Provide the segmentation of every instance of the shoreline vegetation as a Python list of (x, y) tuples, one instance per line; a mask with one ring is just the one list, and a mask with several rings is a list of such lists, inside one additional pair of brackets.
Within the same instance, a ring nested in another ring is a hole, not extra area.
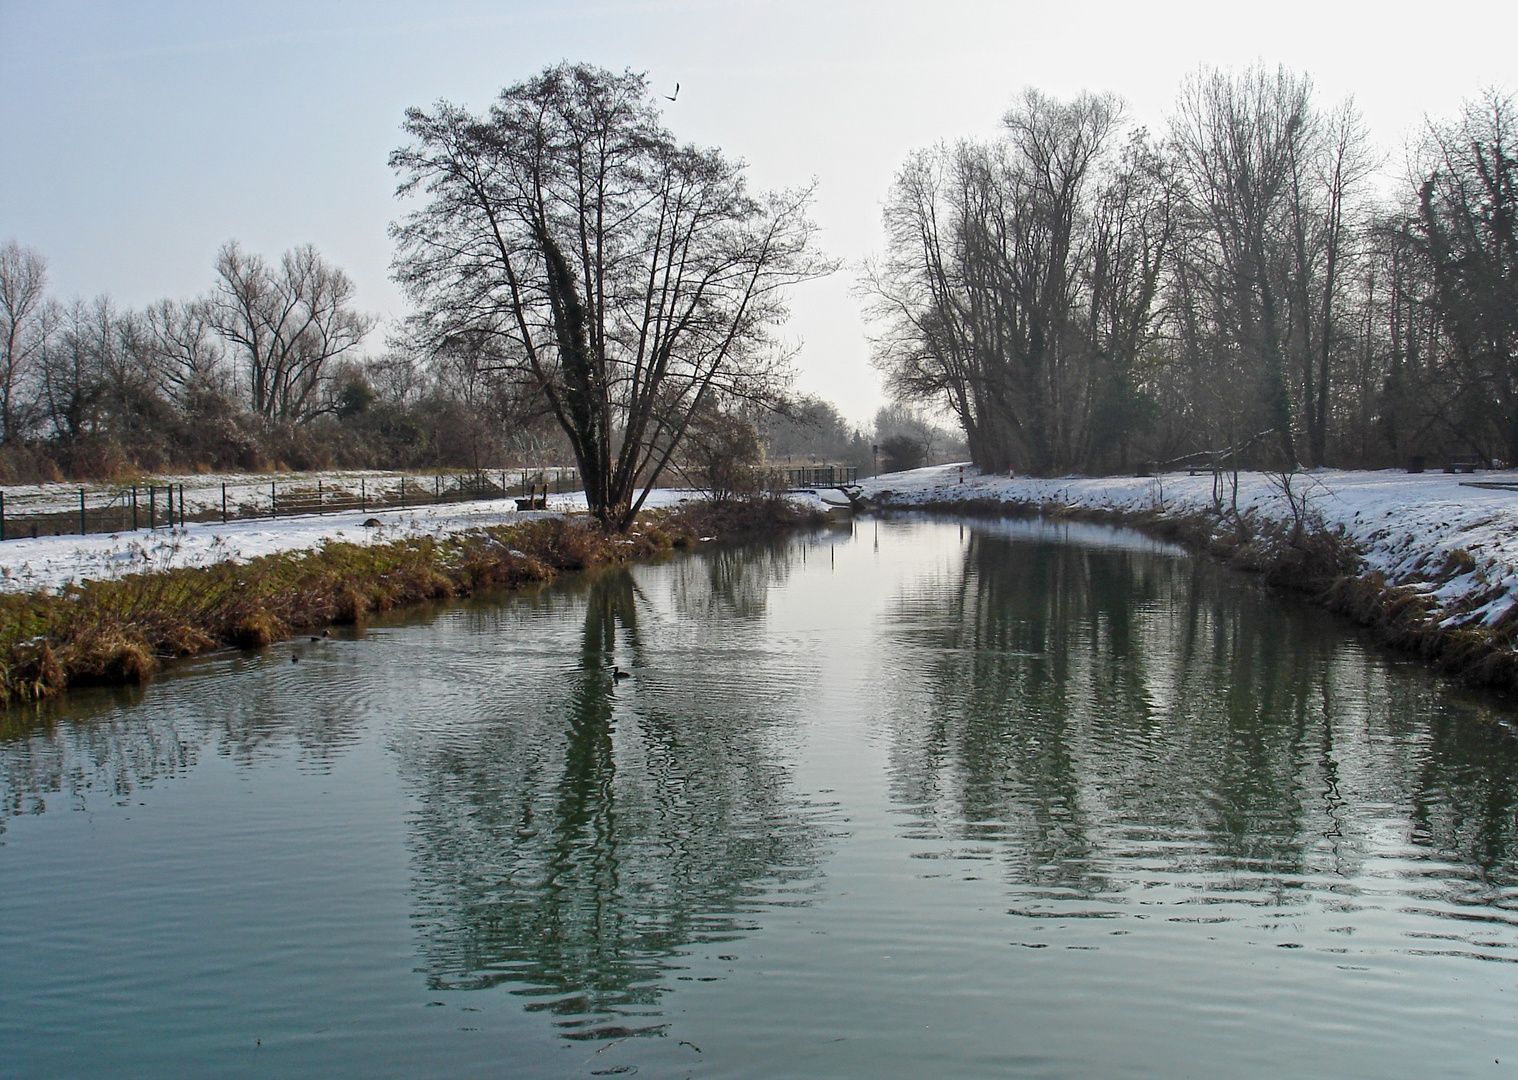
[(602, 529), (586, 514), (475, 528), (441, 537), (422, 536), (369, 545), (331, 540), (316, 548), (265, 555), (245, 562), (171, 569), (74, 584), (60, 591), (0, 595), (0, 705), (36, 701), (78, 686), (141, 683), (167, 662), (225, 648), (258, 648), (333, 625), (360, 624), (369, 616), (412, 604), (548, 584), (564, 573), (660, 558), (703, 541), (732, 540), (822, 524), (821, 513), (782, 498), (758, 498), (644, 512), (625, 533)]
[(913, 511), (956, 516), (1080, 521), (1131, 528), (1210, 558), (1231, 569), (1260, 575), (1267, 585), (1296, 594), (1366, 630), (1378, 644), (1415, 657), (1463, 685), (1510, 694), (1518, 690), (1518, 606), (1491, 624), (1460, 621), (1441, 605), (1431, 589), (1473, 570), (1469, 554), (1453, 551), (1418, 583), (1392, 583), (1382, 571), (1366, 569), (1363, 547), (1341, 527), (1331, 527), (1309, 516), (1284, 521), (1253, 510), (1230, 514), (1204, 510), (1177, 511), (1159, 506), (1135, 510), (1044, 500), (980, 497), (898, 501), (888, 489), (873, 496), (873, 506), (882, 511)]
[[(71, 687), (142, 683), (169, 661), (225, 648), (259, 648), (334, 625), (362, 624), (368, 617), (409, 605), (549, 584), (563, 574), (657, 559), (707, 540), (734, 540), (820, 525), (821, 513), (778, 496), (691, 504), (644, 512), (625, 534), (604, 529), (584, 513), (364, 544), (329, 539), (318, 546), (203, 566), (153, 570), (117, 578), (85, 581), (56, 591), (0, 594), (0, 703), (6, 706), (53, 696)], [(1282, 517), (1255, 507), (1225, 511), (1176, 503), (1141, 506), (1092, 505), (1074, 498), (965, 491), (962, 496), (940, 488), (931, 492), (870, 491), (868, 504), (882, 512), (910, 511), (973, 517), (1079, 521), (1133, 528), (1293, 593), (1367, 630), (1375, 642), (1419, 659), (1462, 684), (1511, 694), (1518, 691), (1518, 603), (1494, 620), (1466, 618), (1485, 596), (1476, 590), (1452, 607), (1439, 601), (1438, 588), (1476, 570), (1463, 548), (1447, 552), (1411, 581), (1369, 567), (1364, 546), (1339, 525), (1330, 525), (1311, 512)]]

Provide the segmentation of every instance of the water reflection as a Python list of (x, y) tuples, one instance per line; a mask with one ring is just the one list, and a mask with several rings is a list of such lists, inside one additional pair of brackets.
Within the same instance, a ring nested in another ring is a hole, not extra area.
[(798, 564), (803, 564), (808, 550), (808, 542), (782, 537), (710, 549), (699, 560), (684, 560), (675, 567), (674, 597), (677, 608), (688, 619), (706, 619), (715, 617), (749, 619), (764, 614), (772, 590), (785, 584)]
[[(43, 813), (59, 801), (69, 807), (80, 806), (93, 794), (121, 802), (163, 777), (186, 774), (194, 765), (201, 745), (198, 733), (186, 731), (180, 719), (159, 715), (144, 723), (141, 719), (113, 709), (93, 723), (59, 722), (50, 703), (39, 706), (18, 706), (0, 715), (0, 832), (4, 831), (7, 820), (16, 815)], [(124, 692), (116, 696), (127, 708), (139, 694)]]
[[(279, 1048), (292, 1075), (487, 1074), (499, 1064), (481, 1044), (538, 1054), (523, 1074), (566, 1075), (552, 1060), (604, 1074), (708, 1067), (721, 1075), (1230, 1075), (1258, 1075), (1442, 1075), (1457, 1052), (1484, 1068), (1518, 1039), (1497, 1001), (1518, 956), (1518, 752), (1505, 713), (1362, 645), (1319, 613), (1299, 611), (1206, 566), (1093, 530), (1097, 547), (1003, 525), (881, 522), (852, 539), (721, 550), (375, 624), (366, 636), (206, 659), (137, 691), (78, 695), (0, 726), (0, 810), (8, 980), (0, 980), (0, 1045), (50, 1064), (80, 1041), (119, 1075), (162, 1075), (155, 1063), (223, 1040), (210, 1070)], [(64, 818), (57, 810), (131, 800), (130, 809)], [(569, 1054), (564, 1039), (602, 1041)]]
[[(893, 798), (911, 817), (910, 838), (935, 841), (920, 857), (999, 860), (1014, 895), (1014, 909), (1029, 914), (1065, 911), (1071, 901), (1123, 904), (1163, 883), (1183, 888), (1201, 902), (1299, 903), (1332, 890), (1352, 896), (1374, 860), (1430, 861), (1399, 875), (1420, 880), (1397, 891), (1452, 905), (1515, 906), (1518, 748), (1501, 714), (1477, 701), (1455, 701), (1448, 690), (1346, 637), (1337, 626), (1231, 584), (1223, 589), (1207, 565), (1131, 551), (1034, 544), (973, 530), (948, 580), (921, 580), (903, 591), (889, 617), (889, 642), (900, 668), (915, 664), (922, 676), (897, 685), (891, 777)], [(1518, 952), (1511, 941), (1487, 943), (1496, 951)]]
[[(774, 714), (759, 724), (747, 710), (690, 708), (691, 681), (701, 678), (701, 655), (684, 656), (663, 642), (657, 658), (644, 649), (641, 626), (659, 613), (629, 572), (600, 575), (584, 590), (577, 668), (555, 671), (547, 666), (516, 668), (516, 676), (535, 683), (531, 697), (504, 699), (500, 713), (467, 729), (442, 728), (402, 748), (405, 773), (421, 793), (412, 836), (419, 904), (418, 925), (430, 985), (438, 989), (478, 989), (508, 982), (574, 1040), (663, 1033), (660, 999), (692, 969), (685, 957), (694, 946), (728, 941), (750, 930), (758, 907), (797, 901), (819, 860), (817, 819), (791, 790), (788, 766), (775, 755)], [(742, 650), (748, 632), (741, 619), (726, 622), (718, 651)], [(632, 666), (636, 680), (618, 683), (610, 672), (613, 661)]]
[[(368, 716), (334, 678), (331, 645), (315, 646), (293, 643), (260, 652), (225, 654), (179, 668), (178, 677), (202, 670), (210, 677), (187, 685), (183, 693), (161, 693), (150, 687), (82, 690), (35, 705), (16, 706), (0, 714), (0, 832), (11, 815), (46, 811), (50, 800), (80, 810), (99, 797), (120, 803), (163, 780), (188, 775), (205, 753), (248, 766), (293, 752), (303, 771), (324, 772), (361, 738)], [(302, 655), (315, 664), (283, 666), (290, 655)]]

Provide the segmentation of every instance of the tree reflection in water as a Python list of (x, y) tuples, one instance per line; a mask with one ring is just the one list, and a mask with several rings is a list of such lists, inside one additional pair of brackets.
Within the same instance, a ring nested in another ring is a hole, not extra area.
[[(1493, 960), (1518, 956), (1518, 887), (1518, 752), (1502, 712), (1359, 644), (1318, 612), (1299, 612), (1201, 563), (1140, 550), (1014, 539), (1012, 526), (917, 524), (899, 526), (905, 545), (846, 544), (807, 567), (801, 544), (709, 551), (657, 567), (595, 575), (530, 595), (458, 604), (372, 628), (367, 641), (315, 644), (300, 665), (278, 654), (211, 658), (140, 691), (82, 694), (0, 726), (0, 821), (102, 794), (119, 801), (164, 777), (186, 776), (215, 757), (236, 765), (179, 807), (187, 822), (200, 819), (202, 800), (227, 819), (200, 835), (185, 864), (216, 866), (227, 822), (255, 849), (281, 854), (290, 839), (325, 871), (326, 844), (353, 840), (352, 805), (395, 811), (374, 833), (388, 850), (403, 827), (409, 865), (375, 872), (409, 895), (412, 927), (401, 926), (394, 982), (407, 1009), (422, 988), (516, 993), (568, 1040), (661, 1033), (680, 980), (723, 977), (733, 941), (767, 925), (765, 947), (868, 997), (882, 977), (842, 935), (780, 943), (801, 921), (773, 919), (774, 906), (811, 903), (834, 835), (849, 835), (836, 878), (871, 882), (802, 917), (812, 932), (846, 920), (862, 940), (914, 939), (926, 975), (952, 987), (964, 958), (1000, 933), (974, 921), (981, 910), (1029, 914), (1234, 924), (1235, 945), (1270, 941), (1259, 922), (1294, 904), (1291, 920), (1320, 928), (1328, 954), (1351, 929), (1362, 955), (1434, 949)], [(738, 977), (719, 996), (729, 1010), (784, 1003), (776, 981)], [(1128, 930), (1116, 923), (1038, 923), (1073, 949)], [(1208, 947), (1219, 927), (1149, 938), (1143, 952)], [(345, 808), (299, 774), (322, 773), (347, 755)], [(362, 850), (325, 885), (367, 889), (375, 879)], [(985, 874), (992, 866), (1002, 880), (948, 892), (914, 878)], [(227, 801), (229, 779), (258, 771), (260, 802)], [(837, 806), (810, 803), (793, 778), (801, 754), (809, 777)], [(1015, 992), (998, 960), (979, 969), (1002, 994)], [(1082, 987), (1085, 969), (1050, 964), (1048, 976)], [(261, 807), (270, 831), (243, 828), (243, 806)], [(1112, 949), (1108, 973), (1123, 980), (1129, 954)]]
[[(272, 671), (258, 654), (219, 655), (181, 669), (181, 675), (199, 668), (219, 674), (194, 683), (192, 692), (154, 695), (148, 707), (146, 687), (92, 688), (71, 691), (68, 696), (0, 711), (0, 832), (12, 814), (43, 812), (54, 796), (73, 806), (85, 806), (95, 797), (120, 802), (164, 779), (188, 775), (202, 755), (213, 754), (246, 766), (293, 750), (305, 772), (324, 772), (359, 740), (368, 718), (348, 694), (311, 692), (301, 678), (309, 670), (275, 665)], [(301, 646), (285, 644), (273, 650), (279, 655)], [(302, 686), (306, 692), (292, 694), (293, 686)], [(342, 685), (328, 674), (327, 683)]]
[[(816, 819), (790, 791), (789, 769), (775, 758), (765, 718), (754, 715), (752, 695), (694, 697), (712, 665), (695, 652), (684, 661), (661, 640), (661, 671), (642, 670), (642, 624), (649, 606), (629, 572), (598, 575), (584, 592), (578, 668), (550, 677), (528, 671), (538, 684), (489, 723), (403, 751), (406, 773), (422, 793), (413, 836), (423, 950), (431, 984), (438, 989), (480, 988), (509, 982), (520, 994), (541, 999), (527, 1007), (551, 1012), (567, 1038), (590, 1039), (662, 1032), (659, 1001), (688, 966), (681, 958), (696, 946), (730, 940), (749, 931), (756, 906), (801, 901), (818, 860)], [(635, 684), (615, 682), (609, 664), (631, 659), (639, 674)], [(728, 624), (720, 650), (744, 647), (742, 622)], [(723, 709), (723, 701), (748, 701), (749, 708)]]
[(1496, 713), (1359, 644), (1317, 613), (1303, 613), (1225, 581), (1207, 564), (1145, 552), (1032, 543), (977, 529), (971, 531), (952, 581), (925, 581), (902, 592), (890, 616), (890, 666), (914, 670), (894, 688), (893, 796), (914, 817), (910, 836), (951, 843), (924, 856), (1001, 860), (1017, 894), (1030, 903), (1120, 894), (1171, 873), (1201, 876), (1212, 890), (1270, 894), (1301, 888), (1305, 876), (1351, 877), (1361, 869), (1388, 818), (1429, 856), (1470, 868), (1442, 885), (1447, 900), (1508, 905), (1518, 876), (1518, 748)]

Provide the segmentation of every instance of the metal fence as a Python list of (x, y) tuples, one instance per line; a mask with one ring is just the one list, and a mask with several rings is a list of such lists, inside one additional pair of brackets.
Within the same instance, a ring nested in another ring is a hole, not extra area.
[(105, 492), (79, 488), (77, 508), (28, 510), (13, 503), (8, 508), (4, 493), (0, 491), (0, 540), (45, 536), (111, 533), (168, 528), (194, 522), (222, 522), (354, 511), (372, 511), (481, 500), (515, 498), (519, 506), (546, 506), (547, 494), (578, 490), (577, 470), (568, 468), (539, 468), (457, 474), (366, 476), (354, 482), (321, 478), (268, 481), (267, 490), (244, 483), (190, 487), (188, 500), (184, 483), (131, 485)]
[(858, 471), (856, 467), (833, 464), (809, 464), (807, 465), (786, 465), (776, 466), (773, 471), (782, 480), (785, 485), (792, 488), (809, 487), (830, 487), (842, 484), (855, 484), (858, 479)]

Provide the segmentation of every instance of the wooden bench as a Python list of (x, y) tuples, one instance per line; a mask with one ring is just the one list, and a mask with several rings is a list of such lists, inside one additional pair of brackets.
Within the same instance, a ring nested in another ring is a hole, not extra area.
[(1463, 455), (1451, 455), (1443, 472), (1448, 473), (1464, 473), (1469, 474), (1473, 473), (1479, 468), (1485, 468), (1489, 465), (1485, 459), (1477, 455), (1467, 454)]

